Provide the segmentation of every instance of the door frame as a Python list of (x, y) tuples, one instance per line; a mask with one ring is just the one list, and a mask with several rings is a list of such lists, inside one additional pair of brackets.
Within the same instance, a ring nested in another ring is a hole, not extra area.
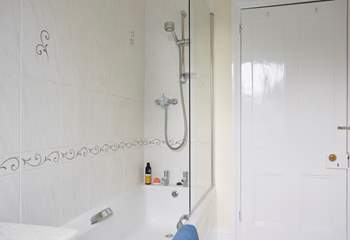
[[(231, 76), (232, 88), (232, 112), (233, 126), (232, 130), (233, 142), (233, 170), (234, 176), (233, 181), (234, 205), (233, 240), (240, 240), (240, 226), (242, 197), (241, 164), (242, 161), (241, 156), (241, 61), (241, 55), (242, 51), (241, 47), (242, 43), (241, 32), (241, 16), (242, 10), (252, 8), (259, 8), (275, 6), (282, 6), (298, 4), (303, 4), (328, 1), (343, 1), (341, 0), (290, 0), (286, 1), (278, 0), (254, 0), (245, 2), (242, 0), (231, 0), (231, 37), (232, 45), (231, 54), (232, 72)], [(342, 0), (347, 2), (347, 67), (348, 92), (347, 97), (347, 111), (350, 110), (349, 102), (350, 86), (349, 80), (350, 78), (350, 64), (349, 60), (350, 48), (349, 36), (350, 22), (350, 7), (349, 0)], [(348, 204), (347, 209), (347, 240), (350, 240), (350, 206), (350, 183), (349, 168), (347, 171), (347, 200)], [(348, 123), (350, 126), (350, 112), (348, 112)], [(350, 148), (346, 150), (350, 153)]]

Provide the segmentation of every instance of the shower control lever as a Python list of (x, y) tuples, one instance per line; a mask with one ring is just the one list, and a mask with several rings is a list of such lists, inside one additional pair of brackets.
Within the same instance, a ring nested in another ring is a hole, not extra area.
[(179, 101), (175, 98), (171, 98), (173, 99), (169, 99), (168, 102), (169, 104), (176, 105), (178, 102)]
[(179, 101), (175, 98), (169, 98), (163, 94), (161, 94), (163, 95), (159, 98), (155, 100), (155, 103), (163, 108), (165, 108), (169, 106), (170, 105), (176, 105), (178, 102)]

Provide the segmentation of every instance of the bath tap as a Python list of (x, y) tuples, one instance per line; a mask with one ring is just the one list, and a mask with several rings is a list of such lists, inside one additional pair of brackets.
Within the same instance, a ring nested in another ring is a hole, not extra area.
[(105, 209), (104, 209), (91, 217), (90, 221), (91, 225), (98, 223), (104, 220), (114, 214), (113, 213), (113, 212), (111, 208), (107, 208)]
[(162, 178), (162, 182), (164, 186), (168, 186), (170, 182), (170, 172), (169, 170), (165, 170), (164, 173), (164, 177)]
[(183, 177), (181, 181), (182, 182), (182, 186), (184, 187), (188, 187), (189, 185), (189, 175), (188, 171), (184, 171), (183, 173)]

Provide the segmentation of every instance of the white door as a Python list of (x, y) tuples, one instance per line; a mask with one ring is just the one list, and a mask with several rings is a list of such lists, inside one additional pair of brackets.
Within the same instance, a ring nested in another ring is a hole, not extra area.
[(336, 128), (347, 124), (347, 69), (346, 2), (341, 0), (241, 10), (242, 27), (241, 42), (242, 57), (241, 70), (241, 205), (240, 240), (346, 240), (347, 230), (347, 132)]

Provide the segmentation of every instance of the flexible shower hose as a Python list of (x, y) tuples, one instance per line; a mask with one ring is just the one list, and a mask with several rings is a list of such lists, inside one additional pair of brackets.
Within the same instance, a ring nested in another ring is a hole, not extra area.
[(172, 146), (169, 141), (168, 132), (168, 107), (165, 108), (165, 141), (167, 146), (172, 150), (176, 151), (181, 149), (185, 144), (187, 140), (188, 129), (187, 122), (187, 118), (185, 104), (184, 99), (183, 86), (185, 83), (184, 81), (183, 83), (180, 75), (179, 85), (180, 87), (180, 98), (182, 109), (184, 125), (184, 133), (183, 138), (178, 146)]

